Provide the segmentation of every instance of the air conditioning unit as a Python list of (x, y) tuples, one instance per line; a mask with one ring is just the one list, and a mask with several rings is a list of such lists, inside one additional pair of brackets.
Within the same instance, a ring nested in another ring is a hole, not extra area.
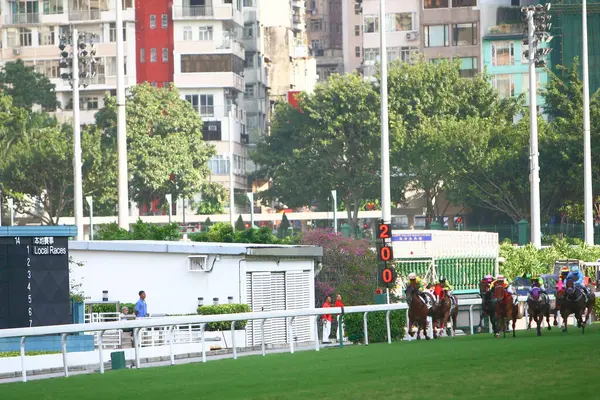
[(19, 48), (13, 48), (13, 55), (20, 55), (21, 53), (21, 49)]
[(188, 256), (188, 271), (191, 272), (199, 272), (203, 271), (208, 272), (206, 268), (207, 264), (207, 256), (205, 255), (196, 255), (192, 256)]
[(417, 40), (419, 36), (419, 32), (417, 31), (411, 31), (413, 32), (408, 32), (406, 35), (406, 40), (412, 41)]
[(237, 175), (242, 175), (242, 170), (240, 169), (234, 169), (234, 174)]

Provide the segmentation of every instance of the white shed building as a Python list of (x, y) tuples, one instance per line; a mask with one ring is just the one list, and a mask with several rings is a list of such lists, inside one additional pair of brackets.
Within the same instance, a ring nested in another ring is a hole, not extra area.
[[(252, 311), (269, 311), (308, 308), (314, 308), (314, 281), (315, 265), (322, 255), (322, 247), (217, 243), (132, 241), (71, 241), (69, 245), (70, 255), (75, 262), (84, 262), (82, 267), (72, 266), (71, 271), (71, 280), (82, 285), (82, 290), (88, 299), (97, 301), (102, 299), (103, 291), (108, 291), (109, 301), (137, 302), (139, 290), (144, 290), (147, 294), (148, 313), (153, 314), (178, 314), (195, 313), (201, 297), (204, 305), (212, 304), (215, 298), (221, 304), (229, 302), (250, 304)], [(268, 320), (265, 326), (265, 343), (285, 343), (287, 339), (285, 320)], [(297, 342), (312, 341), (314, 335), (309, 318), (297, 318), (294, 322), (294, 337)], [(260, 344), (259, 321), (255, 327), (250, 322), (246, 329), (246, 341), (249, 346)]]

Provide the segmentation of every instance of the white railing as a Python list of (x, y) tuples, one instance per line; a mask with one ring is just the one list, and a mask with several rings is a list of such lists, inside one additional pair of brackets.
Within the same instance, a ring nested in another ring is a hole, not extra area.
[[(391, 311), (409, 309), (406, 303), (393, 304), (322, 308), (216, 315), (200, 315), (139, 319), (128, 321), (104, 322), (24, 328), (17, 328), (0, 330), (0, 338), (21, 338), (20, 345), (20, 351), (22, 375), (22, 381), (26, 383), (27, 379), (25, 360), (25, 343), (27, 338), (31, 337), (53, 335), (61, 335), (62, 352), (64, 373), (65, 377), (69, 376), (67, 357), (67, 335), (84, 332), (98, 332), (97, 341), (100, 373), (104, 373), (104, 365), (103, 338), (105, 333), (113, 330), (133, 329), (133, 333), (135, 356), (135, 366), (139, 368), (140, 364), (140, 349), (142, 340), (150, 340), (142, 336), (143, 329), (147, 331), (151, 341), (158, 343), (168, 343), (170, 347), (170, 364), (175, 365), (173, 346), (176, 327), (184, 325), (198, 325), (201, 345), (202, 362), (206, 362), (205, 330), (206, 324), (214, 322), (231, 322), (232, 351), (234, 359), (237, 359), (237, 348), (235, 340), (235, 325), (237, 321), (261, 320), (261, 345), (262, 355), (266, 356), (266, 350), (264, 336), (264, 323), (267, 319), (276, 318), (285, 318), (287, 327), (290, 353), (295, 353), (295, 347), (293, 325), (294, 319), (298, 317), (312, 317), (316, 352), (320, 349), (318, 337), (318, 316), (326, 314), (341, 314), (364, 313), (363, 320), (363, 326), (364, 344), (369, 345), (367, 314), (373, 312), (386, 312), (386, 322), (388, 343), (392, 343), (390, 316)], [(468, 306), (470, 331), (472, 335), (474, 326), (473, 313), (474, 306), (481, 305), (481, 299), (461, 299), (459, 306)], [(527, 296), (519, 296), (518, 301), (523, 302), (527, 301)], [(600, 297), (600, 292), (595, 294)]]

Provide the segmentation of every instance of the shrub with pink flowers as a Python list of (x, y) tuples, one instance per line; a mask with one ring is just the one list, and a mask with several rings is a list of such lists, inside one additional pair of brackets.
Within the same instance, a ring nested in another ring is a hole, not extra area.
[(320, 271), (315, 271), (315, 287), (316, 305), (320, 306), (329, 294), (335, 300), (335, 294), (340, 293), (345, 305), (355, 305), (372, 304), (377, 285), (377, 256), (370, 242), (362, 239), (347, 238), (328, 230), (316, 229), (303, 235), (302, 244), (323, 246), (322, 266)]

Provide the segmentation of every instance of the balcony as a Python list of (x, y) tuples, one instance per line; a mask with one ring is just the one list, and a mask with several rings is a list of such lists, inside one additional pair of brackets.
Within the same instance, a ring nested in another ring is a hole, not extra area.
[(196, 40), (192, 41), (179, 41), (175, 42), (175, 52), (182, 54), (222, 54), (231, 53), (244, 60), (245, 54), (245, 47), (242, 43), (231, 37), (226, 35), (220, 36), (216, 35), (212, 40), (206, 40), (200, 41)]
[(267, 69), (263, 67), (261, 68), (249, 68), (245, 69), (245, 83), (248, 84), (261, 83), (265, 85), (267, 84)]
[(233, 54), (240, 55), (241, 59), (245, 57), (245, 49), (244, 45), (240, 42), (232, 38), (226, 36), (221, 39), (216, 41), (216, 50), (232, 50)]
[(295, 8), (304, 8), (305, 6), (305, 1), (303, 0), (293, 0), (292, 3), (292, 7)]
[(92, 10), (75, 10), (69, 11), (68, 15), (69, 21), (73, 22), (76, 21), (84, 21), (101, 20), (101, 11), (98, 9), (94, 9)]
[(243, 25), (243, 13), (240, 11), (234, 8), (232, 4), (222, 4), (214, 4), (211, 6), (173, 6), (173, 20), (233, 20), (240, 25)]
[(305, 29), (304, 22), (300, 15), (294, 14), (292, 17), (292, 26), (294, 30), (301, 31)]
[(244, 78), (232, 72), (208, 72), (204, 73), (176, 73), (174, 76), (174, 85), (181, 89), (186, 88), (232, 88), (239, 92), (244, 92), (245, 88)]
[(4, 15), (4, 25), (23, 25), (38, 24), (40, 23), (41, 15), (40, 13), (19, 13), (15, 14)]

